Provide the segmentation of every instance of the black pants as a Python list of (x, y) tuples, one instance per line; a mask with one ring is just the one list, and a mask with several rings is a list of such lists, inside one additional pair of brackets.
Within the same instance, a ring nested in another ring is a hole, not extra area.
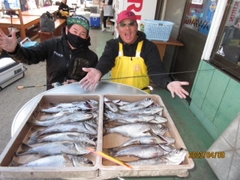
[(110, 16), (104, 16), (103, 19), (103, 24), (105, 29), (106, 27), (106, 22), (108, 18), (111, 19), (114, 17)]

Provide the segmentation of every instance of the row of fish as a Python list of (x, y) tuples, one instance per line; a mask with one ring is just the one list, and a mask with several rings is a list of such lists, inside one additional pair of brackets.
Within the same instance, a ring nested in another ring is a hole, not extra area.
[[(32, 126), (32, 133), (22, 144), (20, 149), (16, 152), (16, 157), (22, 157), (26, 155), (31, 155), (37, 158), (25, 163), (21, 163), (13, 161), (12, 166), (40, 167), (86, 167), (93, 166), (93, 162), (88, 158), (89, 152), (88, 148), (96, 149), (98, 132), (99, 112), (99, 101), (90, 100), (68, 103), (50, 104), (52, 107), (44, 108), (39, 108), (38, 112), (41, 114), (36, 117), (32, 116), (28, 123)], [(125, 136), (129, 139), (117, 147), (106, 149), (103, 150), (116, 158), (127, 157), (136, 157), (138, 160), (125, 160), (125, 162), (131, 165), (146, 165), (169, 164), (179, 164), (184, 160), (187, 153), (186, 149), (176, 149), (174, 146), (176, 140), (164, 134), (168, 133), (167, 120), (163, 115), (163, 108), (151, 98), (145, 98), (139, 101), (134, 102), (130, 102), (119, 100), (114, 100), (104, 97), (104, 120), (103, 125), (104, 135), (115, 133)]]
[(96, 149), (98, 129), (98, 101), (94, 100), (86, 100), (88, 101), (83, 101), (68, 103), (51, 104), (51, 107), (47, 108), (40, 108), (38, 118), (46, 114), (47, 114), (47, 118), (43, 119), (38, 119), (33, 116), (28, 122), (32, 127), (32, 133), (24, 143), (22, 143), (20, 150), (16, 153), (16, 157), (20, 157), (30, 155), (37, 158), (23, 164), (13, 161), (12, 166), (39, 167), (86, 167), (93, 166), (93, 162), (86, 157), (90, 153), (89, 148)]
[[(165, 134), (168, 130), (167, 123), (167, 119), (162, 116), (163, 107), (158, 104), (151, 98), (146, 98), (142, 100), (134, 102), (126, 102), (119, 100), (111, 100), (105, 97), (104, 100), (105, 104), (104, 115), (104, 121), (105, 135), (112, 133), (117, 133), (129, 138), (129, 140), (125, 141), (119, 146), (114, 148), (110, 148), (104, 149), (105, 152), (116, 158), (124, 161), (130, 165), (146, 165), (169, 164), (179, 164), (183, 162), (187, 153), (186, 149), (178, 149), (174, 147), (175, 139), (167, 136)], [(136, 160), (128, 160), (128, 157), (136, 157)], [(124, 159), (121, 157), (127, 157)]]

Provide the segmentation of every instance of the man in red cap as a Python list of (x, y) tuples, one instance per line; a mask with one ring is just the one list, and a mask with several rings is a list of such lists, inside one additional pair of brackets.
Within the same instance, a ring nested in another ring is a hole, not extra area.
[(91, 88), (93, 90), (98, 82), (104, 74), (108, 73), (111, 69), (111, 75), (112, 81), (133, 86), (140, 89), (150, 92), (148, 88), (150, 81), (150, 77), (154, 83), (163, 88), (167, 88), (171, 93), (174, 98), (176, 93), (180, 98), (185, 98), (189, 95), (187, 91), (181, 87), (184, 85), (188, 85), (188, 82), (172, 81), (168, 75), (166, 74), (165, 69), (161, 60), (159, 52), (156, 45), (152, 42), (146, 39), (146, 35), (142, 32), (138, 30), (138, 25), (136, 20), (136, 16), (133, 12), (128, 10), (124, 10), (118, 14), (117, 23), (117, 29), (120, 36), (116, 39), (112, 39), (107, 42), (103, 53), (96, 67), (97, 68), (84, 68), (82, 69), (88, 73), (80, 82), (83, 88), (87, 89)]

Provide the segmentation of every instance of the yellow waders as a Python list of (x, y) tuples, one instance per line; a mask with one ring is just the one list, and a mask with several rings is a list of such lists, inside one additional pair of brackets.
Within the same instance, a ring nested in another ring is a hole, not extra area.
[[(147, 67), (143, 58), (139, 56), (142, 48), (143, 41), (142, 41), (138, 43), (138, 44), (135, 57), (128, 57), (123, 55), (123, 46), (120, 42), (119, 45), (119, 53), (118, 57), (116, 57), (115, 61), (115, 65), (112, 69), (111, 78), (112, 78), (112, 82), (116, 82), (133, 86), (142, 90), (144, 88), (148, 87), (150, 83), (150, 79), (149, 79)], [(150, 89), (144, 91), (150, 93)]]

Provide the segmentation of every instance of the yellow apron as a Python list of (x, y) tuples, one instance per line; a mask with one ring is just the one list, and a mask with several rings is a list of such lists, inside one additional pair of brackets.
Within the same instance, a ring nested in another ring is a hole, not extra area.
[[(135, 57), (131, 57), (125, 56), (123, 54), (123, 46), (120, 42), (119, 45), (119, 53), (118, 57), (116, 57), (115, 61), (115, 65), (112, 69), (111, 78), (112, 78), (112, 82), (116, 82), (133, 86), (142, 90), (148, 87), (150, 83), (150, 79), (149, 79), (147, 67), (143, 58), (139, 56), (142, 48), (143, 41), (142, 41), (138, 43), (138, 44)], [(144, 90), (149, 93), (150, 92), (149, 88), (148, 90)]]

